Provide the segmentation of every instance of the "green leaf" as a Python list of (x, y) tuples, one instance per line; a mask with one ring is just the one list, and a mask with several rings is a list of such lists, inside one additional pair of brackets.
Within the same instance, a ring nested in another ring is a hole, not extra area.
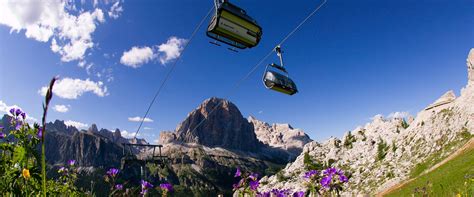
[(13, 161), (16, 163), (17, 162), (21, 163), (22, 162), (26, 159), (26, 152), (25, 148), (21, 147), (22, 146), (17, 146), (16, 148), (15, 146), (13, 157)]

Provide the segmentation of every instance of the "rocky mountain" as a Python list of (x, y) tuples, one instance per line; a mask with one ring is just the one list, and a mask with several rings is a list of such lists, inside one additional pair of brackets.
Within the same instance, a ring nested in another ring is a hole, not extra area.
[(258, 120), (255, 117), (251, 116), (247, 119), (253, 126), (258, 140), (267, 145), (274, 148), (285, 150), (290, 154), (290, 157), (294, 158), (300, 154), (304, 145), (312, 141), (309, 137), (303, 130), (299, 129), (294, 129), (291, 125), (287, 124), (278, 124), (276, 123), (271, 125), (262, 121)]
[[(353, 175), (343, 196), (364, 194), (373, 195), (389, 187), (420, 173), (423, 169), (424, 164), (431, 164), (449, 155), (471, 138), (474, 132), (474, 49), (470, 50), (467, 63), (468, 69), (468, 84), (462, 89), (460, 97), (456, 97), (453, 91), (449, 91), (416, 115), (415, 119), (387, 118), (380, 116), (374, 117), (372, 122), (346, 133), (342, 139), (332, 138), (324, 142), (311, 142), (305, 145), (303, 152), (307, 153), (315, 161), (322, 163), (332, 163)], [(281, 172), (280, 176), (263, 177), (262, 182), (267, 183), (263, 186), (263, 190), (269, 190), (273, 188), (290, 188), (296, 190), (302, 189), (303, 185), (301, 177), (305, 171), (304, 154), (302, 153), (294, 162), (287, 165)], [(283, 181), (281, 177), (290, 177)]]
[[(123, 155), (123, 148), (122, 143), (136, 143), (147, 144), (146, 140), (142, 139), (131, 140), (122, 137), (118, 128), (113, 132), (106, 129), (98, 130), (97, 125), (93, 124), (89, 129), (80, 131), (76, 128), (72, 126), (67, 126), (62, 120), (56, 120), (53, 122), (47, 123), (46, 146), (46, 155), (48, 164), (55, 165), (64, 165), (67, 161), (72, 159), (76, 160), (77, 164), (81, 166), (96, 167), (116, 167), (120, 166), (120, 161)], [(10, 118), (8, 115), (4, 115), (1, 122), (5, 126), (7, 131), (13, 129), (10, 125)]]
[[(203, 145), (209, 147), (220, 147), (226, 149), (231, 149), (245, 151), (256, 152), (263, 145), (257, 138), (253, 127), (242, 115), (236, 106), (229, 101), (216, 98), (211, 98), (206, 100), (195, 110), (188, 114), (188, 116), (176, 129), (176, 140), (185, 143), (194, 143)], [(207, 120), (201, 123), (205, 119)]]
[(208, 191), (207, 195), (214, 195), (218, 193), (230, 194), (232, 190), (232, 185), (235, 181), (232, 175), (237, 167), (246, 170), (258, 172), (262, 174), (271, 174), (296, 157), (301, 151), (303, 146), (311, 140), (302, 130), (294, 129), (287, 124), (276, 124), (270, 125), (251, 117), (247, 120), (232, 102), (217, 98), (211, 98), (206, 100), (190, 113), (184, 121), (178, 125), (175, 131), (161, 132), (159, 142), (164, 145), (163, 151), (170, 159), (170, 165), (165, 169), (159, 171), (160, 176), (165, 174), (167, 179), (186, 188), (197, 188), (201, 191)]

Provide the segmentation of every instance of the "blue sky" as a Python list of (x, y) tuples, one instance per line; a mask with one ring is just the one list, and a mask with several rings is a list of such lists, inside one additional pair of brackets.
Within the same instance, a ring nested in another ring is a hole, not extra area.
[[(343, 133), (367, 122), (376, 114), (388, 114), (399, 111), (415, 114), (451, 88), (457, 92), (466, 84), (466, 59), (469, 49), (474, 47), (474, 2), (469, 0), (443, 1), (355, 1), (331, 0), (309, 21), (283, 45), (285, 63), (300, 92), (292, 97), (267, 90), (262, 86), (263, 65), (237, 89), (231, 89), (262, 57), (318, 5), (321, 1), (262, 1), (240, 0), (233, 2), (244, 8), (263, 28), (263, 39), (257, 47), (236, 53), (209, 44), (203, 27), (189, 46), (148, 116), (154, 121), (145, 123), (146, 130), (141, 130), (141, 136), (152, 142), (162, 130), (171, 130), (205, 99), (214, 96), (230, 99), (238, 106), (245, 117), (251, 115), (267, 122), (289, 123), (293, 126), (305, 130), (313, 139), (324, 140), (331, 136), (342, 136)], [(118, 128), (131, 132), (135, 131), (139, 123), (128, 119), (143, 115), (153, 95), (183, 44), (196, 25), (212, 6), (212, 1), (111, 1), (62, 3), (48, 0), (49, 4), (42, 9), (30, 9), (33, 4), (19, 6), (7, 0), (0, 7), (0, 107), (19, 105), (33, 117), (40, 119), (42, 97), (39, 92), (53, 76), (60, 75), (64, 86), (75, 84), (75, 90), (63, 89), (53, 98), (52, 105), (65, 105), (49, 112), (49, 120), (59, 119), (86, 124), (97, 123), (99, 127), (111, 129)], [(51, 22), (48, 9), (55, 6), (63, 11)], [(264, 64), (278, 60), (273, 54)]]

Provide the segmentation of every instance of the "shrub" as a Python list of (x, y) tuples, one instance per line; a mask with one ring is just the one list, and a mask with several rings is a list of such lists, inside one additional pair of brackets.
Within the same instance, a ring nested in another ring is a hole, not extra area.
[(354, 135), (351, 134), (351, 131), (349, 131), (347, 136), (345, 137), (343, 145), (345, 148), (349, 148), (349, 149), (353, 148), (353, 143), (357, 141), (357, 140)]
[(380, 137), (380, 142), (378, 143), (377, 150), (377, 156), (376, 160), (379, 161), (383, 160), (385, 157), (389, 148), (389, 147)]

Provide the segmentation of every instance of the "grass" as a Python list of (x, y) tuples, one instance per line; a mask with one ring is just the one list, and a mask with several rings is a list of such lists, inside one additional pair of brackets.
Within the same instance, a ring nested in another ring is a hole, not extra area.
[(472, 149), (459, 155), (455, 158), (442, 165), (438, 168), (417, 178), (413, 181), (396, 190), (384, 196), (413, 196), (422, 196), (421, 192), (415, 192), (416, 190), (421, 191), (424, 187), (425, 193), (436, 196), (454, 196), (459, 193), (466, 195), (474, 195), (474, 181), (471, 176), (474, 176), (474, 150)]
[(444, 159), (450, 155), (444, 155), (443, 157), (443, 153), (450, 152), (451, 152), (453, 148), (458, 147), (465, 143), (471, 138), (470, 134), (466, 131), (463, 131), (459, 133), (457, 137), (458, 137), (459, 141), (455, 141), (448, 144), (441, 150), (435, 153), (430, 156), (424, 161), (418, 164), (411, 170), (410, 174), (410, 178), (413, 178), (419, 175), (426, 170), (433, 166), (437, 163), (441, 162)]

